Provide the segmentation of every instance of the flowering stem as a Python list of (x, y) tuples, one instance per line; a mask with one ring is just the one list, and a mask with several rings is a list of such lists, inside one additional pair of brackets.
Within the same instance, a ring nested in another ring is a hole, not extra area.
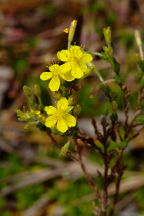
[(112, 83), (110, 82), (115, 82), (115, 80), (114, 79), (111, 79), (103, 81), (103, 84)]
[(98, 77), (102, 84), (107, 84), (108, 83), (115, 82), (115, 80), (114, 79), (104, 80), (102, 76), (101, 75), (98, 70), (94, 69), (94, 71)]
[(107, 212), (108, 204), (108, 160), (107, 147), (105, 143), (104, 156), (104, 206), (105, 212)]
[(103, 78), (99, 72), (97, 71), (99, 70), (94, 69), (94, 71), (98, 77), (101, 82), (104, 83), (105, 82)]

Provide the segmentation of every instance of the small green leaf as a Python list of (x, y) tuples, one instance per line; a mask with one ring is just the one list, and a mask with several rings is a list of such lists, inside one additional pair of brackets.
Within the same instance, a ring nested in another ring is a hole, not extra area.
[(120, 148), (126, 147), (128, 143), (127, 140), (124, 140), (120, 142), (115, 142), (113, 141), (109, 144), (108, 151), (114, 150)]
[(118, 148), (118, 147), (117, 143), (112, 141), (109, 145), (108, 147), (108, 151), (110, 151)]
[(122, 139), (124, 139), (125, 133), (125, 132), (124, 128), (120, 127), (122, 128), (119, 128), (119, 132)]
[(96, 146), (100, 148), (103, 153), (104, 151), (104, 147), (102, 143), (100, 141), (96, 140), (95, 142)]
[(121, 84), (122, 82), (121, 78), (119, 76), (115, 76), (114, 79), (117, 84)]
[(120, 148), (122, 148), (127, 146), (128, 144), (127, 140), (123, 140), (125, 141), (118, 142), (119, 149)]

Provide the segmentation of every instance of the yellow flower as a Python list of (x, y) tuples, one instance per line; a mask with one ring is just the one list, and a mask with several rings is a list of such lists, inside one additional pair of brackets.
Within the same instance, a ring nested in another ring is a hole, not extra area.
[(70, 114), (68, 113), (71, 109), (70, 105), (69, 107), (68, 104), (68, 100), (66, 98), (62, 97), (58, 102), (56, 108), (53, 106), (47, 106), (46, 105), (45, 110), (49, 116), (47, 118), (45, 124), (46, 127), (52, 128), (56, 127), (59, 132), (65, 133), (67, 131), (69, 127), (74, 127), (76, 124), (76, 118)]
[(50, 90), (53, 91), (58, 91), (60, 86), (60, 78), (61, 78), (67, 81), (72, 81), (74, 79), (71, 74), (70, 74), (66, 72), (63, 73), (62, 69), (61, 68), (58, 64), (54, 64), (54, 65), (49, 66), (49, 71), (51, 72), (44, 72), (40, 75), (40, 79), (44, 81), (47, 80), (51, 79), (48, 86), (49, 86)]
[[(70, 75), (74, 78), (80, 79), (80, 78), (84, 76), (88, 69), (87, 63), (91, 62), (92, 60), (92, 55), (85, 52), (84, 52), (80, 46), (73, 45), (67, 50), (63, 50), (58, 52), (57, 55), (58, 59), (59, 59), (64, 62), (65, 62), (64, 64), (60, 66), (65, 76), (65, 73), (69, 74), (70, 77)], [(69, 81), (68, 79), (67, 81)]]
[(49, 67), (49, 71), (51, 72), (44, 72), (40, 75), (40, 79), (44, 81), (47, 80), (51, 79), (49, 83), (49, 85), (48, 85), (52, 92), (53, 91), (58, 91), (58, 90), (60, 86), (60, 81), (59, 74), (60, 70), (59, 69), (59, 65), (57, 64), (53, 64), (55, 65), (52, 65)]

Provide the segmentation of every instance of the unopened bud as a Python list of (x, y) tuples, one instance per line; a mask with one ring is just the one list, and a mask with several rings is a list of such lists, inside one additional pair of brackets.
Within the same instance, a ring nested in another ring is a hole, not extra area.
[(41, 90), (39, 85), (35, 84), (33, 90), (35, 95), (38, 97), (41, 95)]
[(27, 86), (25, 86), (27, 85), (23, 86), (23, 90), (26, 97), (31, 97), (32, 95), (31, 89)]
[(74, 109), (74, 115), (77, 116), (80, 114), (81, 110), (81, 106), (78, 104), (77, 104)]
[(111, 44), (111, 31), (110, 27), (107, 27), (106, 29), (105, 27), (103, 31), (105, 39), (107, 45), (110, 46)]
[(111, 57), (112, 55), (112, 48), (110, 46), (106, 47), (108, 46), (104, 46), (103, 49), (106, 56)]
[(68, 102), (70, 106), (74, 104), (74, 98), (75, 97), (71, 96), (68, 98)]
[(112, 101), (112, 107), (113, 111), (116, 111), (118, 106), (116, 101)]
[(20, 110), (17, 110), (16, 112), (19, 120), (24, 121), (25, 121), (29, 120), (29, 116), (28, 113), (25, 113)]
[(62, 157), (66, 156), (67, 153), (70, 145), (70, 144), (69, 140), (61, 149), (60, 152), (60, 156), (64, 156)]
[(73, 20), (71, 24), (69, 29), (68, 42), (68, 48), (69, 48), (73, 40), (76, 28), (77, 24), (77, 20)]

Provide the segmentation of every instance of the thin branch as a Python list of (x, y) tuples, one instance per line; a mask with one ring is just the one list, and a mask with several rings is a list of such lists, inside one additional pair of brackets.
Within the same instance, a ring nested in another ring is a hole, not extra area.
[(94, 128), (95, 134), (98, 140), (101, 142), (103, 141), (103, 137), (99, 130), (98, 129), (96, 121), (93, 117), (92, 119), (92, 124)]
[(96, 195), (96, 197), (97, 197), (101, 198), (100, 197), (99, 191), (96, 189), (96, 185), (92, 177), (87, 171), (87, 170), (83, 161), (82, 154), (82, 150), (77, 141), (77, 139), (75, 139), (75, 143), (76, 145), (77, 151), (79, 158), (79, 163), (84, 174), (86, 178), (88, 183), (93, 189)]

